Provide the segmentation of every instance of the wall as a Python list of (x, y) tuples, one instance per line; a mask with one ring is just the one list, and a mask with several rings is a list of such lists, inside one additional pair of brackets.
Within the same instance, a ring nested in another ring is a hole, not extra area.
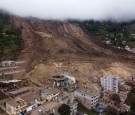
[(81, 93), (77, 92), (75, 94), (77, 99), (84, 105), (82, 106), (84, 106), (89, 109), (91, 109), (91, 101), (90, 97), (82, 95)]
[(16, 113), (14, 109), (16, 109), (10, 105), (11, 104), (6, 103), (6, 111), (9, 115), (13, 115), (11, 114), (15, 115)]

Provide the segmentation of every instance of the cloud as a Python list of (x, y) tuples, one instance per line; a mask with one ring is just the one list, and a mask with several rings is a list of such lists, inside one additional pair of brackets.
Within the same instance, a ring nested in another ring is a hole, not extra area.
[(0, 8), (8, 11), (16, 15), (23, 16), (31, 16), (44, 19), (61, 19), (59, 20), (68, 19), (78, 19), (82, 20), (86, 19), (103, 20), (109, 20), (109, 19), (117, 21), (129, 21), (135, 19), (135, 0), (0, 0)]

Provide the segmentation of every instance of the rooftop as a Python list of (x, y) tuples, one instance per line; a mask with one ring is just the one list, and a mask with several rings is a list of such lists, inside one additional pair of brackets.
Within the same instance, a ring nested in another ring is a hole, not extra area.
[(120, 78), (116, 75), (108, 75), (110, 76), (105, 76), (101, 77), (101, 79), (104, 78)]
[(28, 103), (35, 101), (35, 99), (41, 98), (40, 97), (40, 95), (39, 94), (31, 93), (30, 94), (23, 96), (22, 99)]
[(22, 99), (18, 98), (17, 100), (11, 99), (10, 100), (5, 103), (7, 103), (14, 107), (22, 106), (26, 105), (25, 101)]
[(11, 94), (17, 94), (27, 90), (30, 90), (32, 88), (30, 87), (25, 87), (23, 88), (22, 88), (9, 92)]
[(13, 99), (6, 102), (7, 103), (12, 106), (14, 107), (18, 107), (19, 105), (19, 103), (18, 103), (14, 100)]
[(60, 81), (64, 80), (67, 80), (69, 78), (67, 78), (62, 75), (63, 76), (53, 76), (50, 80)]
[(48, 89), (43, 91), (46, 93), (49, 94), (56, 94), (60, 92), (58, 89)]
[(98, 95), (99, 92), (94, 88), (89, 89), (91, 88), (87, 89), (89, 88), (79, 88), (81, 89), (77, 89), (77, 91), (85, 95), (93, 96)]

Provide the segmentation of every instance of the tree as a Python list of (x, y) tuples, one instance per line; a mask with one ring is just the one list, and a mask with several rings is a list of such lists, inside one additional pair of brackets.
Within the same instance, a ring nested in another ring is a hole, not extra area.
[(113, 106), (108, 106), (106, 109), (106, 115), (119, 115), (119, 113), (116, 108), (112, 107)]
[(70, 107), (68, 105), (64, 104), (63, 104), (58, 108), (58, 112), (62, 115), (70, 115), (71, 111), (70, 112)]
[(114, 101), (119, 102), (120, 102), (120, 96), (117, 94), (112, 94), (110, 98)]

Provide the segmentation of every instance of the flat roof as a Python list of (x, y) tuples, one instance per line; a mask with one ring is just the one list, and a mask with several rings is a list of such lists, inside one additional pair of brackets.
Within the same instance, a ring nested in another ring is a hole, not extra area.
[(29, 103), (33, 101), (36, 101), (34, 100), (40, 97), (40, 95), (35, 93), (31, 93), (27, 95), (26, 95), (22, 97), (21, 97), (25, 102)]
[(60, 81), (69, 79), (63, 76), (52, 76), (54, 77), (50, 78), (50, 80)]
[(20, 93), (27, 90), (31, 89), (31, 87), (25, 87), (23, 88), (22, 88), (9, 92), (11, 94), (15, 94)]
[(47, 90), (47, 94), (56, 94), (60, 92), (58, 89), (49, 89), (51, 90)]
[(19, 103), (18, 103), (13, 99), (6, 102), (7, 103), (12, 106), (16, 107), (19, 106)]
[(85, 88), (79, 88), (81, 89), (77, 89), (77, 91), (85, 95), (94, 96), (99, 94), (99, 92), (94, 88), (89, 88), (91, 89)]

